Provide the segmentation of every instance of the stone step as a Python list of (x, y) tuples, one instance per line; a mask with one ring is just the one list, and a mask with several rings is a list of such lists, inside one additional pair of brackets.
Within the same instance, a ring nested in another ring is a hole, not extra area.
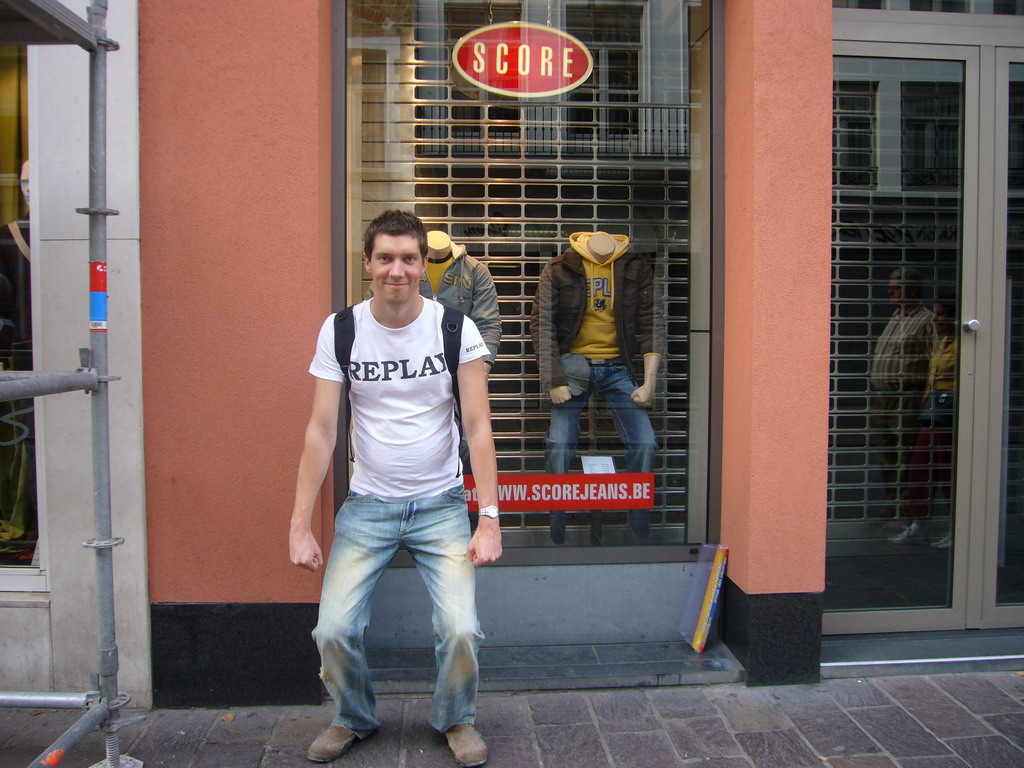
[[(479, 655), (480, 671), (480, 691), (552, 690), (690, 685), (707, 685), (742, 681), (744, 676), (743, 668), (721, 642), (709, 644), (703, 654), (696, 654), (685, 642), (674, 642), (629, 644), (482, 648)], [(424, 649), (377, 649), (368, 653), (375, 690), (381, 693), (427, 693), (432, 692), (436, 678), (433, 650)]]
[(821, 678), (841, 678), (1020, 670), (1024, 664), (1024, 629), (1007, 629), (974, 630), (834, 636), (823, 638)]

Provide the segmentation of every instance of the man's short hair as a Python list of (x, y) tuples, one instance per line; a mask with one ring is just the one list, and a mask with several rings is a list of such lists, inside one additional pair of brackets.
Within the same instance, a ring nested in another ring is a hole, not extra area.
[(410, 235), (418, 240), (421, 257), (426, 258), (428, 248), (426, 230), (421, 220), (411, 212), (393, 209), (383, 212), (370, 222), (364, 234), (364, 254), (367, 258), (371, 255), (376, 237), (382, 234), (394, 236)]
[(908, 293), (912, 294), (911, 298), (921, 298), (922, 294), (923, 282), (922, 275), (918, 270), (911, 267), (901, 267), (894, 270), (889, 277), (890, 280), (899, 280), (904, 290), (904, 296), (908, 298)]

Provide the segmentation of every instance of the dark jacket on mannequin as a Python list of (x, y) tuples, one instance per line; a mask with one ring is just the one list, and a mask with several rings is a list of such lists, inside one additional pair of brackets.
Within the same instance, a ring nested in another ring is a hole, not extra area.
[[(555, 257), (544, 267), (533, 302), (530, 330), (540, 376), (542, 393), (567, 383), (560, 356), (570, 351), (582, 325), (587, 303), (586, 279), (582, 256), (571, 246), (560, 255)], [(653, 290), (653, 272), (644, 260), (633, 252), (626, 252), (613, 262), (614, 294), (613, 308), (619, 349), (635, 379), (643, 367), (635, 368), (635, 361), (644, 355), (661, 352), (657, 345)]]

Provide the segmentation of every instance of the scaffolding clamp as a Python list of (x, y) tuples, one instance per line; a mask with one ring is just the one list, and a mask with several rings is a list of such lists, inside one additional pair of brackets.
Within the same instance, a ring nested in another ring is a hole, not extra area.
[(110, 549), (124, 543), (125, 540), (122, 536), (109, 539), (90, 539), (82, 543), (82, 547), (93, 549)]
[(120, 211), (111, 208), (89, 207), (75, 208), (75, 212), (85, 215), (91, 215), (95, 214), (107, 216), (114, 216), (119, 215)]
[[(108, 701), (108, 709), (112, 711), (121, 709), (129, 703), (131, 699), (130, 695), (123, 693), (119, 693), (112, 699)], [(130, 722), (124, 722), (125, 726)]]
[(104, 728), (104, 731), (110, 733), (116, 733), (122, 729), (129, 726), (143, 722), (148, 718), (144, 715), (138, 715), (130, 718), (120, 719), (110, 723)]
[(108, 52), (118, 51), (120, 48), (119, 43), (109, 38), (103, 37), (96, 38), (97, 45), (105, 47)]
[(99, 662), (98, 667), (98, 674), (103, 677), (113, 677), (118, 673), (119, 667), (118, 651), (116, 647), (101, 649), (98, 658)]
[[(88, 373), (93, 375), (97, 375), (97, 370), (93, 364), (93, 356), (91, 348), (80, 348), (79, 351), (81, 368), (76, 369), (76, 373)], [(105, 375), (107, 376), (97, 376), (97, 382), (112, 382), (121, 380), (120, 376)], [(94, 392), (97, 390), (93, 389), (88, 392)]]

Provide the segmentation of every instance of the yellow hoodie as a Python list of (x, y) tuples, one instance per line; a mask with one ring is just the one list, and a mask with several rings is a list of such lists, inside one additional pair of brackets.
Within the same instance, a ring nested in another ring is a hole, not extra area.
[(570, 351), (589, 358), (606, 359), (621, 356), (617, 336), (613, 309), (615, 288), (612, 264), (628, 250), (629, 240), (625, 235), (609, 235), (616, 243), (615, 250), (603, 263), (594, 258), (587, 247), (588, 240), (595, 233), (581, 232), (570, 235), (570, 245), (583, 257), (582, 261), (585, 270), (587, 305), (580, 330)]

